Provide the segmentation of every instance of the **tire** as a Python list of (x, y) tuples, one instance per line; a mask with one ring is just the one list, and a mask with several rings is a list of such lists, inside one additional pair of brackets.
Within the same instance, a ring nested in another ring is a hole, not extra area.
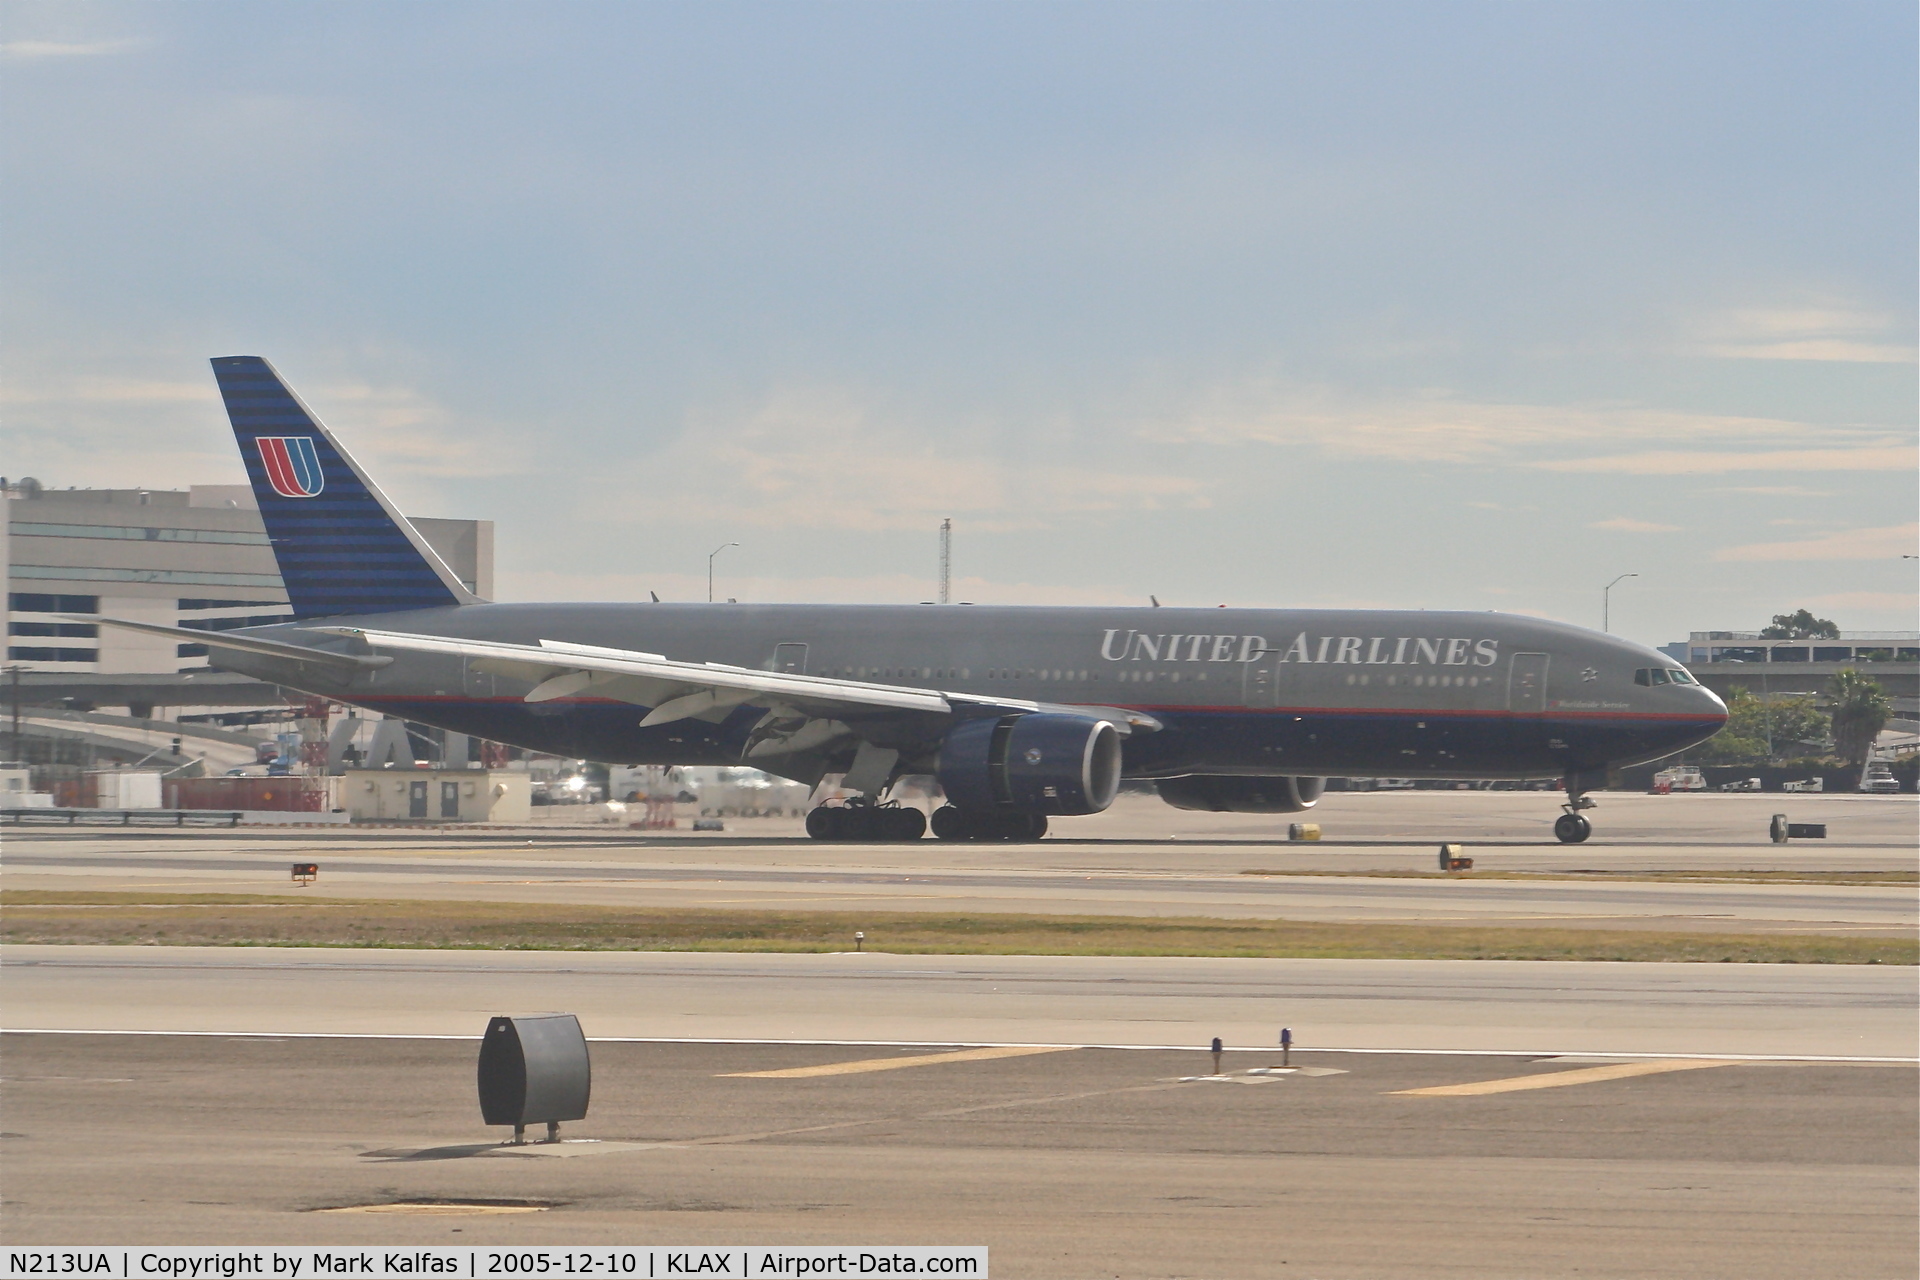
[(838, 818), (839, 810), (822, 806), (808, 812), (805, 821), (806, 832), (810, 838), (823, 841), (838, 839), (840, 835)]
[(1582, 815), (1574, 813), (1564, 813), (1556, 820), (1554, 826), (1554, 835), (1563, 843), (1579, 843), (1585, 841), (1592, 833), (1591, 823)]
[(946, 805), (933, 812), (930, 825), (933, 835), (940, 840), (951, 841), (962, 841), (974, 838), (974, 825), (963, 811), (954, 806)]
[(885, 839), (898, 842), (918, 841), (926, 833), (927, 823), (925, 815), (917, 808), (903, 806), (896, 809), (880, 811), (885, 814)]

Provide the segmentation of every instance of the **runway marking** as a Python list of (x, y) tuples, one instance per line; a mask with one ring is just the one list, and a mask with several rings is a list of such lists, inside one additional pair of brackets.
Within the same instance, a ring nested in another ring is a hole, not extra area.
[(937, 1054), (861, 1060), (804, 1067), (750, 1072), (722, 1073), (715, 1078), (801, 1078), (873, 1072), (947, 1063), (1016, 1057), (1065, 1051), (1066, 1046), (992, 1046)]
[(1625, 1063), (1477, 1082), (1394, 1091), (1391, 1096), (1472, 1096), (1585, 1084), (1644, 1075), (1736, 1065), (1736, 1061), (1729, 1059), (1680, 1059), (1654, 1062)]
[[(132, 1036), (261, 1039), (455, 1041), (477, 1043), (484, 1037), (477, 1033), (265, 1031), (166, 1029), (0, 1027), (0, 1035)], [(1441, 1048), (1320, 1046), (1308, 1049), (1295, 1045), (1295, 1053), (1546, 1059), (1561, 1057), (1699, 1061), (1703, 1055), (1639, 1051), (1613, 1052), (1581, 1049), (1527, 1050), (1504, 1048), (1446, 1049)], [(588, 1036), (588, 1043), (631, 1044), (932, 1048), (955, 1043), (905, 1040), (656, 1036)], [(1827, 1063), (1920, 1066), (1920, 1057), (1879, 1055), (1763, 1054), (1719, 1054), (1713, 1062)], [(1199, 1044), (1108, 1043), (1000, 1044), (980, 1046), (1042, 1052), (1076, 1049), (1200, 1053), (1206, 1050)]]

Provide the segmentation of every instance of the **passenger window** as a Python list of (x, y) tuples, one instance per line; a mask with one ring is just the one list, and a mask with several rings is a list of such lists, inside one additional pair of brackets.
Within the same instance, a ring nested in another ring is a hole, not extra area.
[(1657, 686), (1668, 684), (1668, 672), (1663, 669), (1652, 669), (1650, 673), (1652, 685)]

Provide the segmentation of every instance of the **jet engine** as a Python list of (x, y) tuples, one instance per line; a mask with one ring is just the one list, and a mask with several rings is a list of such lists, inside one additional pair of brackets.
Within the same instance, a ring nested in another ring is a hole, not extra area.
[(967, 812), (1012, 811), (1048, 815), (1081, 815), (1103, 811), (1113, 802), (1120, 781), (1122, 756), (1119, 734), (1110, 722), (1068, 714), (1037, 713), (965, 721), (951, 728), (942, 746), (936, 772), (949, 803)]
[(1189, 810), (1278, 814), (1299, 812), (1311, 808), (1323, 795), (1326, 779), (1319, 777), (1268, 777), (1212, 775), (1189, 775), (1158, 780), (1157, 789), (1162, 799), (1173, 807)]

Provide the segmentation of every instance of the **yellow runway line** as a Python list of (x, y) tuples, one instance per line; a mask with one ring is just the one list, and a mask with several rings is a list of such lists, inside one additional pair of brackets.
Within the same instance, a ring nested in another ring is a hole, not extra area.
[(1471, 1096), (1585, 1084), (1652, 1074), (1736, 1065), (1736, 1060), (1696, 1059), (1669, 1060), (1618, 1064), (1469, 1083), (1394, 1091), (1392, 1096)]
[(716, 1078), (797, 1078), (873, 1072), (948, 1063), (1006, 1058), (1064, 1051), (1069, 1046), (998, 1046), (924, 1055), (875, 1059), (774, 1070), (723, 1074)]

